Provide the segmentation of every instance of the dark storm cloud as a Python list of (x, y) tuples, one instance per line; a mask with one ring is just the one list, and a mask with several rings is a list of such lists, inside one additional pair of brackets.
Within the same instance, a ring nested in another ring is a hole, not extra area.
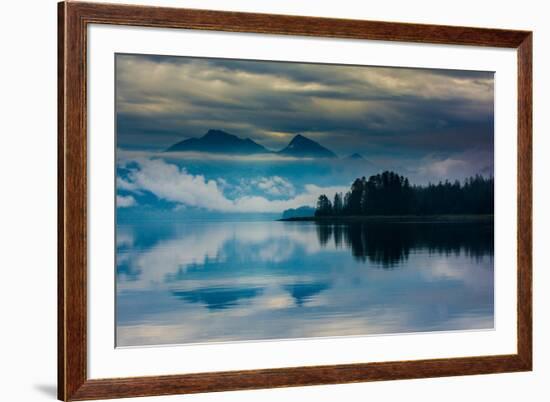
[(282, 148), (295, 134), (300, 133), (318, 141), (342, 155), (357, 152), (382, 158), (386, 155), (420, 158), (436, 154), (446, 156), (471, 151), (481, 151), (487, 161), (482, 161), (484, 166), (492, 165), (493, 129), (493, 72), (348, 66), (157, 56), (117, 55), (117, 136), (119, 148), (161, 149), (184, 138), (201, 136), (210, 128), (224, 129), (242, 137), (249, 137), (272, 149)]

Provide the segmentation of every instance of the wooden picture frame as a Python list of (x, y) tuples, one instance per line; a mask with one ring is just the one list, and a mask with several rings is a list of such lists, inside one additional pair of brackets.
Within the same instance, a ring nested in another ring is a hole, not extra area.
[[(526, 371), (532, 370), (532, 32), (523, 31), (382, 22), (229, 12), (70, 2), (63, 2), (58, 4), (58, 130), (58, 396), (60, 400), (80, 400), (131, 397), (356, 382)], [(518, 151), (517, 204), (518, 208), (517, 267), (517, 353), (506, 355), (338, 365), (128, 378), (89, 379), (87, 373), (88, 350), (87, 344), (87, 122), (87, 26), (91, 23), (117, 25), (326, 37), (494, 47), (517, 49), (518, 61), (518, 124), (517, 131)]]

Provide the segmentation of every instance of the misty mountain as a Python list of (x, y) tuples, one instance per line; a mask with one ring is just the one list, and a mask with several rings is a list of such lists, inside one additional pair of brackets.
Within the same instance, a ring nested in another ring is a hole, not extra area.
[(206, 134), (199, 138), (190, 138), (179, 142), (169, 147), (165, 152), (197, 152), (220, 153), (245, 155), (267, 153), (271, 152), (261, 145), (248, 138), (242, 139), (234, 135), (221, 130), (215, 130), (211, 129)]
[(358, 153), (354, 153), (350, 155), (345, 159), (358, 160), (362, 160), (364, 159), (362, 155)]
[(299, 134), (294, 137), (286, 147), (277, 153), (282, 155), (296, 157), (330, 158), (337, 158), (336, 154), (324, 147), (318, 143), (303, 136)]
[(296, 208), (288, 209), (283, 212), (282, 218), (285, 219), (301, 217), (311, 217), (315, 215), (315, 208), (307, 206), (303, 206)]
[[(275, 153), (256, 142), (248, 138), (244, 139), (221, 130), (216, 130), (210, 129), (206, 134), (199, 138), (190, 138), (179, 142), (166, 149), (165, 152), (194, 152), (217, 153), (239, 155), (262, 154)], [(316, 142), (303, 136), (298, 134), (290, 141), (288, 145), (277, 153), (280, 155), (299, 158), (303, 157), (316, 158), (337, 158), (335, 153)]]

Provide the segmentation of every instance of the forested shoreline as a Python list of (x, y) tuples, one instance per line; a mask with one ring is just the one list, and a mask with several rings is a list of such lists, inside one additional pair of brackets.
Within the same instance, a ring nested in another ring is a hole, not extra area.
[(314, 217), (345, 216), (384, 216), (407, 215), (463, 215), (494, 214), (494, 179), (478, 175), (468, 178), (462, 183), (457, 180), (453, 182), (447, 181), (436, 184), (429, 184), (425, 186), (411, 185), (408, 178), (391, 171), (387, 171), (373, 176), (358, 178), (353, 182), (349, 191), (344, 194), (337, 192), (331, 200), (325, 193), (318, 198)]

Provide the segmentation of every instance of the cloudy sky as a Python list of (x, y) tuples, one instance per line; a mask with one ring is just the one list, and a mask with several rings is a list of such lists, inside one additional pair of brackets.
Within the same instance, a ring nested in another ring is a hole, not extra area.
[(224, 129), (242, 137), (249, 137), (272, 149), (281, 148), (297, 133), (301, 133), (342, 154), (359, 150), (371, 156), (375, 154), (444, 153), (472, 150), (493, 150), (493, 72), (482, 72), (370, 67), (157, 56), (117, 55), (117, 123), (119, 146), (131, 148), (162, 148), (184, 138), (201, 136), (210, 128)]
[[(179, 193), (166, 196), (174, 182), (209, 186), (212, 181), (216, 188), (212, 204), (223, 205), (223, 210), (232, 210), (231, 201), (244, 196), (264, 196), (267, 201), (287, 201), (305, 194), (316, 195), (311, 186), (348, 187), (353, 178), (389, 168), (407, 176), (416, 184), (464, 178), (477, 173), (493, 175), (494, 85), (492, 72), (484, 72), (355, 66), (120, 54), (116, 58), (116, 115), (119, 164), (129, 163), (129, 155), (141, 155), (133, 168), (119, 173), (120, 206), (130, 207), (136, 205), (136, 193), (149, 176), (159, 175), (158, 169), (170, 171), (172, 181), (156, 191), (145, 189), (160, 198), (186, 206), (196, 204), (192, 195)], [(247, 174), (233, 170), (242, 180), (238, 183), (223, 175), (227, 167), (218, 161), (203, 162), (158, 160), (154, 163), (146, 157), (184, 139), (203, 136), (210, 129), (220, 129), (244, 138), (248, 137), (272, 150), (281, 150), (297, 133), (313, 139), (342, 157), (358, 152), (367, 160), (369, 167), (344, 166), (338, 161), (330, 162), (330, 166), (294, 166), (290, 173), (289, 166), (263, 165), (252, 175), (250, 160), (246, 165)], [(163, 176), (148, 182), (155, 187), (162, 186)], [(256, 190), (244, 194), (247, 186)], [(229, 204), (220, 201), (221, 197), (230, 200)], [(244, 203), (239, 209), (249, 209)]]

